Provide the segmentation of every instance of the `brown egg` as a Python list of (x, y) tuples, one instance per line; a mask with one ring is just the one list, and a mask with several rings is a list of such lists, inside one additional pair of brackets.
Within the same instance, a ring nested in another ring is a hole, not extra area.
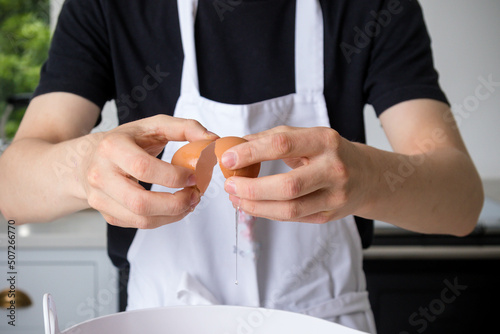
[(246, 177), (253, 178), (257, 177), (260, 171), (260, 163), (254, 164), (240, 169), (232, 170), (228, 169), (223, 166), (221, 162), (222, 156), (227, 150), (239, 144), (247, 142), (248, 141), (244, 139), (239, 137), (224, 137), (216, 140), (215, 149), (215, 154), (219, 162), (219, 166), (225, 178), (228, 178), (232, 176), (241, 176)]
[(196, 186), (202, 195), (204, 193), (209, 185), (212, 176), (213, 168), (217, 164), (217, 159), (214, 154), (215, 142), (210, 140), (200, 140), (202, 141), (197, 141), (186, 144), (176, 151), (172, 158), (171, 164), (181, 166), (193, 170), (197, 184)]
[(205, 192), (209, 185), (212, 175), (214, 167), (219, 160), (219, 165), (224, 176), (227, 178), (231, 176), (240, 176), (254, 178), (258, 176), (260, 169), (260, 163), (255, 164), (247, 167), (235, 170), (226, 169), (221, 163), (221, 158), (224, 152), (230, 148), (239, 144), (247, 142), (245, 139), (238, 137), (224, 137), (215, 141), (207, 140), (203, 140), (189, 143), (183, 146), (173, 155), (171, 163), (174, 165), (181, 166), (193, 170), (197, 184), (196, 186), (202, 195)]

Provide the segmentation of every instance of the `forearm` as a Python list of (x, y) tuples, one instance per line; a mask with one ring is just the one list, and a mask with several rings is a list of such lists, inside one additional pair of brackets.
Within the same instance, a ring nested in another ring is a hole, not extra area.
[(8, 219), (13, 219), (18, 223), (45, 222), (89, 207), (85, 197), (85, 193), (81, 184), (78, 171), (90, 150), (98, 133), (55, 144), (38, 139), (28, 138), (15, 141), (0, 157), (0, 208), (4, 216)]
[(462, 151), (454, 148), (441, 148), (425, 153), (406, 155), (379, 150), (362, 144), (354, 144), (364, 160), (365, 172), (363, 179), (366, 185), (363, 204), (355, 214), (368, 218), (384, 221), (412, 231), (427, 233), (450, 234), (460, 236), (470, 233), (476, 224), (482, 205), (484, 196), (480, 178), (469, 156)]

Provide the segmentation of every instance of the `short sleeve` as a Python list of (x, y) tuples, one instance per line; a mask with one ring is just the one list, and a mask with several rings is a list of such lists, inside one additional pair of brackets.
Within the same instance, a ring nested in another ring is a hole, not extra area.
[(403, 0), (399, 1), (389, 0), (384, 4), (385, 12), (380, 14), (378, 19), (379, 25), (379, 34), (374, 37), (366, 81), (364, 88), (369, 104), (373, 105), (377, 115), (395, 104), (412, 99), (427, 98), (448, 103), (447, 99), (440, 87), (438, 81), (438, 74), (434, 67), (433, 57), (431, 47), (431, 41), (427, 30), (421, 8), (417, 1)]
[(69, 92), (86, 98), (102, 108), (107, 101), (113, 98), (114, 86), (107, 31), (100, 0), (67, 0), (62, 9), (52, 40), (48, 58), (42, 67), (39, 85), (35, 91), (34, 96), (40, 95), (52, 92)]

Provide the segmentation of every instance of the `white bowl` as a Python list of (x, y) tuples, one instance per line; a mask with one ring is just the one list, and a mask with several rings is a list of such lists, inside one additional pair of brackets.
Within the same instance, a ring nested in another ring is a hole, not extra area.
[(203, 333), (232, 334), (275, 334), (279, 333), (294, 334), (314, 333), (319, 334), (352, 334), (361, 332), (324, 320), (296, 313), (258, 308), (234, 306), (182, 306), (146, 309), (119, 313), (97, 318), (81, 323), (61, 332), (58, 329), (55, 305), (50, 295), (46, 294), (44, 298), (44, 310), (45, 334), (182, 334), (199, 334)]

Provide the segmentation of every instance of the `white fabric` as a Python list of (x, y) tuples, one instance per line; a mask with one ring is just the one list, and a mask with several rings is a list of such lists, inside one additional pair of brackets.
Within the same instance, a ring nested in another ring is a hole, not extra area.
[[(224, 304), (276, 308), (308, 314), (373, 333), (375, 327), (368, 300), (362, 264), (361, 242), (352, 216), (322, 225), (275, 221), (259, 218), (245, 217), (239, 225), (238, 276), (239, 285), (235, 285), (235, 211), (223, 188), (225, 179), (216, 165), (211, 183), (197, 209), (182, 221), (151, 230), (138, 230), (128, 253), (131, 268), (128, 286), (128, 310), (171, 305)], [(297, 0), (296, 63), (296, 93), (249, 105), (230, 105), (211, 101), (199, 95), (194, 36), (194, 24), (197, 0), (178, 0), (181, 33), (185, 56), (180, 95), (174, 115), (179, 117), (196, 119), (209, 129), (222, 137), (231, 135), (240, 136), (269, 129), (282, 124), (301, 127), (330, 126), (323, 91), (323, 24), (319, 0)], [(291, 170), (282, 161), (263, 162), (260, 176), (287, 172)], [(174, 152), (185, 143), (172, 143), (166, 146), (162, 159), (169, 162)], [(151, 191), (175, 191), (154, 184)]]
[(177, 299), (184, 305), (219, 305), (220, 303), (213, 295), (208, 289), (186, 272), (184, 272), (181, 277), (181, 280), (177, 289)]
[(324, 36), (323, 17), (320, 4), (311, 6), (311, 2), (316, 2), (316, 0), (308, 0), (306, 1), (298, 0), (296, 4), (296, 11), (301, 14), (296, 16), (296, 26), (301, 28), (296, 30), (296, 48), (295, 53), (296, 65), (296, 93), (301, 94), (311, 91), (323, 93), (324, 83)]

